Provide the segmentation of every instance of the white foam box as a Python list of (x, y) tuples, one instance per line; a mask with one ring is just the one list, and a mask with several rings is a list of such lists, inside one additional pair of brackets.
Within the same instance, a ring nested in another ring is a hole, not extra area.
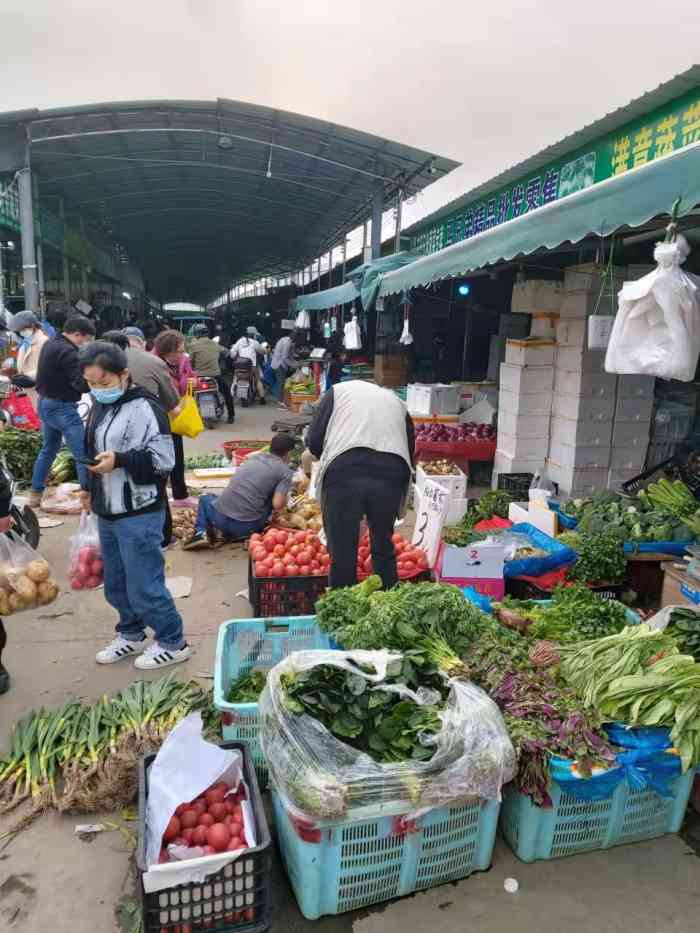
[(546, 466), (547, 473), (550, 479), (558, 485), (559, 491), (582, 496), (590, 495), (597, 490), (606, 488), (609, 470), (602, 468), (583, 468), (565, 467), (548, 458)]
[(599, 292), (573, 291), (564, 294), (560, 310), (560, 320), (582, 317), (587, 317), (595, 313), (603, 315), (615, 314), (618, 307), (618, 292), (622, 285), (621, 281), (612, 297), (608, 292), (599, 297)]
[(421, 415), (440, 415), (457, 414), (459, 410), (459, 392), (457, 386), (440, 384), (409, 384), (407, 388), (406, 404), (409, 412)]
[(536, 312), (531, 315), (530, 337), (553, 339), (556, 337), (556, 329), (559, 318), (559, 312)]
[[(444, 525), (450, 527), (458, 524), (466, 513), (469, 500), (466, 498), (450, 498), (448, 502), (448, 507), (444, 521)], [(421, 493), (417, 483), (413, 487), (414, 505), (418, 502)]]
[(576, 371), (571, 371), (557, 367), (554, 371), (554, 393), (591, 398), (613, 398), (613, 406), (616, 393), (617, 376), (613, 374)]
[(550, 430), (551, 441), (559, 443), (592, 447), (596, 446), (605, 448), (611, 446), (612, 428), (612, 421), (584, 421), (556, 416), (552, 416)]
[(641, 448), (646, 450), (649, 442), (649, 425), (641, 424), (637, 422), (627, 422), (623, 421), (614, 423), (612, 437), (612, 448)]
[(452, 499), (460, 499), (465, 498), (467, 486), (467, 477), (459, 468), (454, 467), (459, 470), (458, 474), (452, 475), (440, 475), (428, 474), (423, 468), (419, 462), (416, 466), (416, 486), (421, 493), (427, 480), (433, 481), (449, 492)]
[(638, 397), (628, 398), (618, 396), (615, 412), (615, 423), (628, 422), (633, 422), (643, 425), (649, 425), (651, 421), (652, 411), (654, 402), (653, 398), (642, 398)]
[(494, 458), (494, 464), (492, 476), (492, 489), (497, 488), (499, 474), (526, 473), (535, 473), (543, 467), (544, 457), (539, 457), (533, 460), (513, 457), (502, 450), (497, 449)]
[(516, 282), (513, 288), (511, 306), (511, 312), (532, 314), (536, 312), (557, 311), (559, 307), (563, 290), (561, 282), (555, 281), (533, 279), (525, 282)]
[(556, 361), (556, 369), (576, 372), (603, 373), (603, 367), (605, 352), (597, 350), (586, 350), (576, 347), (563, 346), (557, 348)]
[(646, 458), (646, 447), (641, 447), (629, 448), (616, 447), (611, 448), (611, 453), (609, 467), (615, 470), (635, 471), (636, 475), (642, 472)]
[(509, 504), (508, 519), (514, 524), (525, 522), (530, 524), (552, 537), (556, 536), (558, 529), (558, 517), (555, 511), (540, 506), (531, 502), (523, 502), (517, 503), (513, 502)]
[(622, 375), (618, 377), (618, 398), (653, 398), (654, 394), (656, 377), (641, 375)]
[(581, 469), (606, 468), (610, 467), (611, 448), (607, 446), (588, 446), (565, 444), (561, 442), (550, 440), (549, 453), (549, 458), (563, 467)]
[(523, 366), (550, 366), (554, 363), (555, 349), (555, 343), (553, 339), (536, 339), (532, 340), (507, 340), (506, 347), (505, 363)]
[[(595, 263), (586, 263), (569, 267), (565, 271), (563, 288), (566, 293), (577, 292), (592, 292), (599, 295), (601, 283), (605, 278), (606, 284), (610, 281), (610, 273), (606, 266)], [(612, 278), (616, 285), (619, 281), (618, 291), (621, 286), (626, 274), (626, 267), (612, 266)]]
[(523, 394), (511, 391), (501, 391), (499, 398), (499, 413), (503, 412), (515, 414), (523, 414), (533, 416), (549, 416), (552, 410), (553, 394), (550, 388), (550, 391), (527, 393)]
[(554, 378), (554, 365), (542, 366), (525, 366), (506, 363), (501, 363), (500, 368), (500, 392), (509, 391), (519, 394), (545, 392), (551, 392)]
[(587, 336), (588, 318), (560, 318), (556, 328), (556, 340), (559, 347), (576, 347), (582, 349), (586, 349), (587, 345)]
[(614, 395), (602, 397), (592, 397), (558, 394), (553, 395), (552, 412), (556, 416), (585, 421), (611, 421), (614, 415), (615, 407), (615, 400)]
[(539, 415), (521, 412), (508, 412), (499, 407), (498, 422), (498, 434), (514, 435), (520, 438), (540, 438), (549, 436), (549, 415)]
[[(522, 437), (504, 433), (499, 430), (497, 439), (498, 449), (513, 459), (530, 461), (535, 459), (542, 466), (547, 453), (549, 441), (548, 435), (536, 437)], [(514, 470), (511, 472), (525, 472), (525, 470)]]

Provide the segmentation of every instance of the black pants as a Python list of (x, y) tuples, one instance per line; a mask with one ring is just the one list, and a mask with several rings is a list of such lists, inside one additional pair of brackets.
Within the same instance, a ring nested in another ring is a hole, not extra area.
[(353, 586), (357, 581), (356, 567), (360, 525), (362, 518), (366, 516), (370, 531), (372, 561), (375, 572), (381, 577), (384, 588), (393, 587), (398, 581), (396, 562), (392, 540), (394, 526), (405, 490), (404, 485), (384, 478), (350, 474), (345, 478), (335, 479), (330, 485), (324, 484), (322, 499), (323, 522), (328, 542), (331, 564), (329, 583), (331, 587)]
[(7, 642), (7, 636), (5, 627), (2, 619), (0, 619), (0, 665), (1, 667), (2, 654)]
[(227, 415), (230, 422), (234, 422), (235, 414), (234, 403), (229, 385), (223, 376), (220, 375), (215, 378), (220, 391), (223, 397), (227, 412)]
[(185, 462), (183, 440), (182, 436), (177, 434), (172, 434), (175, 456), (175, 465), (170, 475), (171, 484), (173, 499), (178, 500), (186, 499), (188, 496), (188, 490), (185, 481)]

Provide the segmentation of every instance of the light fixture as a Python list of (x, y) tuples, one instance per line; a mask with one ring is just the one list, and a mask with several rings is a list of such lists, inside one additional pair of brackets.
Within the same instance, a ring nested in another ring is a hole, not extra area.
[(230, 150), (233, 145), (232, 139), (228, 136), (223, 135), (218, 138), (217, 145), (220, 149), (226, 150)]
[(132, 297), (128, 292), (124, 291), (122, 292), (122, 296), (128, 300), (132, 300)]
[(270, 179), (272, 177), (271, 164), (272, 152), (272, 148), (270, 148), (266, 172), (266, 178)]
[(470, 285), (467, 283), (463, 283), (458, 286), (458, 295), (465, 297), (470, 294)]

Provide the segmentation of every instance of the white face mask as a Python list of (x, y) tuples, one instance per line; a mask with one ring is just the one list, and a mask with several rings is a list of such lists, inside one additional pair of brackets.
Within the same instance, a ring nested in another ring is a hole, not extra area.
[(34, 335), (34, 330), (30, 328), (20, 330), (20, 335), (26, 340), (31, 341)]

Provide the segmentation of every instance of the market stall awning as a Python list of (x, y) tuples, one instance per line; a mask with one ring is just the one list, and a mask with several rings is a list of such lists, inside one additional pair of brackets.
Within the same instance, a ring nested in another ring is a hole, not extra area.
[(495, 263), (528, 255), (541, 248), (554, 248), (566, 242), (576, 243), (590, 235), (607, 236), (622, 227), (635, 227), (670, 211), (677, 198), (681, 199), (678, 216), (688, 213), (700, 202), (700, 141), (638, 168), (604, 181), (467, 239), (384, 275), (379, 286), (379, 296), (385, 296), (448, 278), (461, 276)]
[(311, 311), (322, 310), (353, 301), (358, 297), (359, 293), (353, 282), (347, 282), (338, 286), (328, 289), (299, 296), (292, 302), (292, 310), (297, 312), (303, 310)]

